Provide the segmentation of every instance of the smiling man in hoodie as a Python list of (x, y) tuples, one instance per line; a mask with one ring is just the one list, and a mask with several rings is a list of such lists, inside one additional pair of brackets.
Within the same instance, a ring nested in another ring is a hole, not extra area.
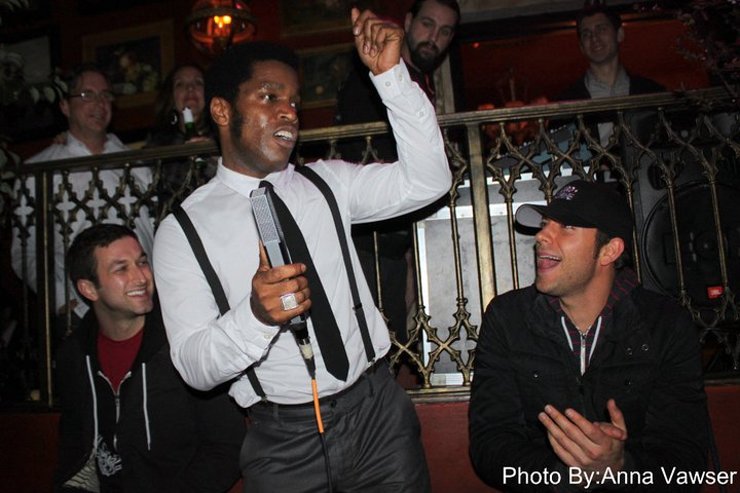
[(197, 392), (187, 386), (175, 371), (169, 356), (169, 348), (154, 294), (153, 278), (147, 257), (133, 231), (121, 225), (99, 224), (83, 231), (76, 237), (67, 254), (70, 277), (80, 296), (91, 306), (80, 326), (61, 346), (57, 364), (61, 408), (59, 465), (55, 485), (55, 491), (134, 492), (226, 492), (239, 476), (238, 455), (245, 429), (243, 416), (225, 393), (217, 389), (209, 393)]

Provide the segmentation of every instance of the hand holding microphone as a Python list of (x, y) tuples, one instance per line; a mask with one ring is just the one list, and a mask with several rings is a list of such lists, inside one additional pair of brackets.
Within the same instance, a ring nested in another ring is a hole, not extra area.
[[(309, 310), (311, 306), (310, 293), (307, 279), (302, 275), (305, 270), (305, 264), (291, 264), (272, 267), (266, 253), (264, 246), (260, 244), (260, 264), (256, 273), (252, 280), (252, 289), (251, 302), (253, 311), (259, 320), (268, 325), (284, 325), (294, 318)], [(285, 295), (294, 295), (297, 306), (293, 309), (286, 310), (283, 301)]]
[[(260, 252), (260, 265), (253, 281), (252, 309), (259, 318), (261, 312), (280, 325), (286, 325), (293, 333), (311, 377), (315, 379), (315, 362), (309, 336), (305, 312), (310, 308), (311, 304), (307, 278), (301, 275), (307, 270), (305, 264), (293, 264), (283, 233), (278, 215), (272, 202), (270, 187), (262, 187), (250, 192), (250, 202), (261, 241)], [(271, 295), (260, 304), (255, 301), (255, 293), (259, 293), (259, 280), (264, 280), (269, 287), (266, 291), (271, 291)], [(279, 293), (279, 303), (275, 303), (274, 296)], [(260, 273), (265, 274), (261, 279)]]

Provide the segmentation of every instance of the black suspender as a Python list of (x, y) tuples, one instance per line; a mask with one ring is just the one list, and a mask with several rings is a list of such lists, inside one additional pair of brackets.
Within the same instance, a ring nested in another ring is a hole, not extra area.
[[(186, 236), (196, 258), (211, 288), (221, 316), (230, 310), (229, 304), (222, 285), (208, 257), (200, 237), (186, 212), (179, 205), (173, 210), (173, 214), (180, 224)], [(250, 366), (245, 372), (256, 393), (262, 398), (265, 399), (265, 393), (260, 384), (255, 373), (253, 366)]]
[[(324, 196), (330, 208), (337, 233), (348, 278), (354, 306), (353, 310), (359, 326), (367, 358), (369, 363), (374, 362), (375, 354), (361, 301), (354, 271), (351, 260), (347, 239), (335, 197), (329, 186), (316, 172), (304, 166), (295, 167), (295, 171), (302, 175), (314, 184)], [(181, 225), (196, 258), (211, 288), (221, 316), (225, 314), (230, 308), (222, 285), (208, 257), (199, 235), (187, 214), (181, 207), (177, 206), (173, 211), (175, 217)], [(256, 393), (264, 400), (265, 394), (256, 376), (252, 365), (245, 372)]]
[(354, 306), (353, 310), (357, 319), (364, 345), (368, 362), (373, 362), (375, 358), (375, 353), (370, 336), (368, 327), (359, 293), (347, 242), (345, 232), (337, 204), (333, 193), (327, 183), (313, 170), (304, 166), (294, 168), (299, 173), (312, 182), (321, 192), (324, 196), (330, 208), (336, 229), (349, 282)]

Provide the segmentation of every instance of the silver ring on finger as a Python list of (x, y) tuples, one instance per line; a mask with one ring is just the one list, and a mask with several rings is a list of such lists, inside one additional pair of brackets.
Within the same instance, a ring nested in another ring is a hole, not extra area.
[(280, 296), (282, 307), (284, 311), (289, 311), (294, 309), (299, 306), (295, 293), (287, 293)]

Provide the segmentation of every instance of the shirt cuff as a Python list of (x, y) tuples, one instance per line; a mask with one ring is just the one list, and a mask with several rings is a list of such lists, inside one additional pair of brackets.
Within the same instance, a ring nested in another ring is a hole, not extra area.
[(390, 69), (378, 75), (374, 75), (370, 71), (370, 79), (373, 83), (382, 99), (392, 98), (402, 94), (404, 86), (408, 87), (412, 80), (405, 64), (402, 59), (399, 63)]
[(254, 314), (251, 307), (250, 299), (248, 296), (231, 311), (232, 321), (224, 327), (228, 337), (233, 340), (242, 351), (254, 362), (258, 361), (262, 358), (272, 342), (279, 333), (279, 328), (265, 324), (258, 319)]

